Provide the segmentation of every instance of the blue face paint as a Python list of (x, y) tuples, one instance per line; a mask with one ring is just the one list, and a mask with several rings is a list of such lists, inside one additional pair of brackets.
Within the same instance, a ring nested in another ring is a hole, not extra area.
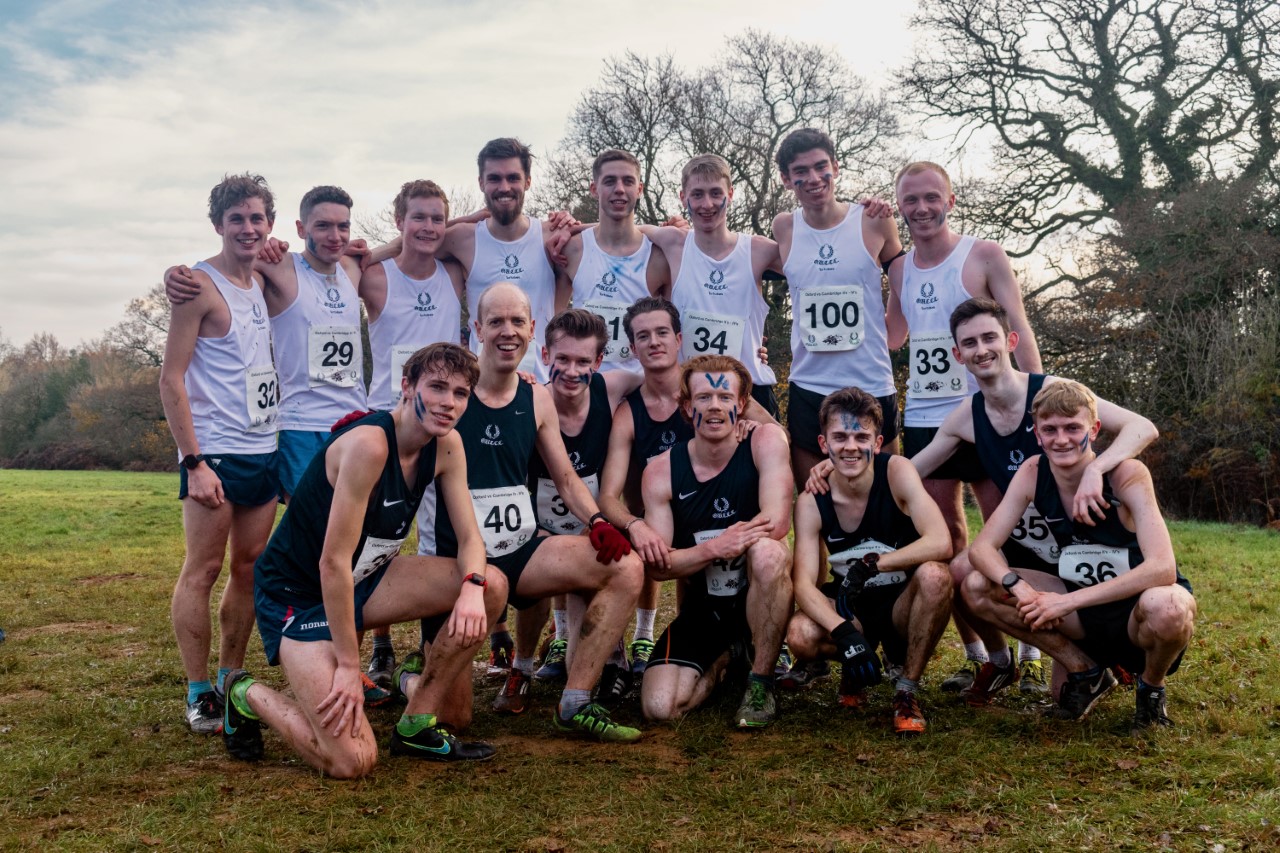
[(419, 421), (423, 421), (425, 419), (427, 412), (427, 408), (424, 401), (423, 401), (420, 393), (415, 393), (413, 398), (414, 414)]
[(935, 218), (935, 222), (938, 227), (940, 227), (946, 223), (947, 217), (947, 212), (944, 208)]
[(317, 243), (309, 233), (305, 239), (306, 250), (314, 257), (318, 258)]
[(725, 196), (722, 200), (720, 207), (720, 210), (723, 211), (726, 209), (729, 202), (728, 196)]
[(594, 375), (594, 371), (589, 370), (584, 373), (578, 377), (579, 382), (584, 385), (589, 385)]
[(841, 412), (841, 424), (844, 431), (851, 433), (857, 431), (870, 431), (864, 429), (860, 421), (855, 418), (850, 414), (846, 412)]
[(738, 409), (736, 405), (729, 411), (729, 420), (731, 425), (736, 424), (738, 413)]
[(724, 374), (718, 374), (714, 379), (710, 373), (704, 373), (705, 377), (710, 384), (710, 387), (714, 389), (721, 388), (728, 390), (727, 376)]
[(701, 413), (695, 409), (694, 412), (694, 427), (700, 427), (702, 423), (703, 417)]
[(802, 189), (804, 183), (804, 179), (793, 179), (793, 185), (796, 190)]
[(550, 371), (549, 376), (551, 383), (554, 384), (563, 373), (561, 369), (553, 366)]
[(1089, 434), (1086, 432), (1080, 444), (1080, 448), (1082, 453), (1087, 451), (1089, 446), (1090, 440)]

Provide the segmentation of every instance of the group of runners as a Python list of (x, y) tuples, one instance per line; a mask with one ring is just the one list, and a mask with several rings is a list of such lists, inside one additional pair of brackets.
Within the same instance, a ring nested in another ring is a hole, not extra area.
[[(760, 729), (777, 718), (776, 688), (806, 686), (839, 662), (839, 704), (860, 708), (876, 683), (892, 681), (894, 730), (923, 733), (920, 680), (950, 619), (962, 636), (968, 663), (941, 685), (982, 706), (1005, 687), (1049, 691), (1041, 650), (1053, 659), (1053, 714), (1078, 720), (1123, 678), (1136, 684), (1135, 729), (1169, 724), (1164, 688), (1192, 633), (1196, 604), (1177, 566), (1147, 469), (1134, 457), (1158, 435), (1152, 423), (1069, 380), (1045, 375), (1007, 256), (998, 245), (950, 230), (955, 198), (944, 168), (924, 161), (902, 168), (894, 189), (913, 247), (904, 253), (889, 204), (840, 202), (834, 144), (821, 130), (800, 129), (783, 140), (775, 161), (799, 205), (773, 220), (774, 240), (729, 230), (730, 166), (712, 153), (690, 159), (681, 175), (682, 216), (661, 227), (636, 223), (641, 168), (631, 153), (607, 149), (594, 160), (590, 186), (601, 221), (586, 226), (561, 213), (541, 222), (522, 212), (532, 170), (529, 150), (515, 138), (489, 141), (476, 158), (485, 211), (451, 221), (447, 196), (433, 181), (406, 182), (393, 204), (399, 239), (371, 251), (350, 237), (352, 199), (338, 187), (318, 186), (303, 197), (296, 226), (302, 252), (272, 240), (274, 198), (261, 176), (228, 176), (210, 193), (209, 216), (223, 244), (211, 259), (165, 273), (174, 308), (161, 378), (162, 401), (178, 447), (187, 555), (173, 594), (172, 619), (188, 683), (187, 720), (194, 732), (221, 733), (232, 756), (259, 759), (265, 723), (313, 765), (338, 778), (366, 775), (379, 751), (364, 709), (402, 695), (407, 704), (390, 737), (391, 753), (436, 760), (488, 759), (495, 748), (459, 738), (473, 717), (472, 662), (489, 636), (491, 666), (505, 677), (493, 710), (526, 712), (534, 679), (564, 684), (551, 718), (556, 729), (623, 744), (643, 735), (609, 714), (636, 687), (646, 721), (673, 720), (701, 705), (725, 679), (744, 679), (734, 725)], [(776, 423), (775, 377), (764, 358), (765, 272), (786, 277), (793, 314), (786, 428)], [(242, 669), (255, 617), (269, 664), (282, 666), (290, 692), (277, 692)], [(218, 611), (218, 673), (210, 679), (211, 594), (229, 550), (229, 573)], [(388, 626), (420, 620), (420, 645), (395, 664)], [(890, 350), (910, 346), (902, 441)], [(677, 580), (677, 616), (654, 638), (660, 585)], [(985, 525), (969, 545), (960, 484), (971, 483)], [(366, 308), (372, 380), (365, 389), (360, 304)], [(363, 631), (375, 634), (367, 673), (359, 652)], [(552, 612), (555, 631), (537, 663), (539, 641)], [(418, 554), (400, 554), (416, 525)], [(1105, 451), (1094, 448), (1100, 429), (1113, 436)], [(516, 610), (514, 640), (506, 628), (508, 604)], [(273, 533), (278, 498), (288, 507)]]

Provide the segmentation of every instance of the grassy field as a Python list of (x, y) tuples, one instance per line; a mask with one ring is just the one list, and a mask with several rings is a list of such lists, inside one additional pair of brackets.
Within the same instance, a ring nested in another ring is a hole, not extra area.
[[(926, 685), (930, 732), (916, 741), (898, 741), (889, 729), (889, 695), (881, 691), (866, 713), (836, 709), (832, 679), (783, 700), (783, 719), (766, 733), (740, 734), (727, 726), (740, 687), (677, 726), (653, 728), (638, 746), (615, 748), (559, 738), (550, 732), (551, 693), (538, 692), (534, 712), (510, 722), (486, 711), (497, 684), (478, 682), (476, 735), (500, 746), (497, 760), (478, 766), (431, 766), (385, 756), (371, 778), (352, 784), (326, 780), (290, 756), (279, 739), (267, 732), (267, 761), (251, 766), (227, 759), (219, 739), (190, 735), (182, 718), (183, 679), (168, 620), (168, 598), (183, 553), (175, 475), (0, 471), (0, 623), (9, 638), (0, 648), (0, 849), (463, 850), (557, 851), (888, 850), (1273, 850), (1280, 846), (1277, 750), (1280, 746), (1280, 684), (1275, 667), (1280, 535), (1247, 528), (1185, 523), (1173, 525), (1180, 566), (1196, 587), (1201, 620), (1181, 672), (1171, 680), (1169, 711), (1179, 727), (1138, 741), (1127, 736), (1133, 694), (1118, 692), (1081, 725), (1041, 719), (1036, 706), (1010, 696), (989, 709), (969, 710)], [(962, 659), (950, 632), (926, 679), (934, 684)], [(249, 668), (273, 681), (255, 634)], [(384, 745), (396, 712), (374, 712), (371, 717)], [(410, 648), (413, 633), (397, 631), (397, 650)]]

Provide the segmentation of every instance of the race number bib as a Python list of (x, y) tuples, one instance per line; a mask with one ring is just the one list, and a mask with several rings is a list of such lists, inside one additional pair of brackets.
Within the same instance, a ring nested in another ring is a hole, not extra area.
[(951, 351), (953, 340), (947, 331), (910, 336), (910, 377), (908, 381), (908, 395), (917, 399), (951, 397), (967, 394), (966, 369), (953, 358)]
[(389, 366), (390, 370), (389, 387), (392, 392), (392, 402), (393, 408), (401, 399), (401, 383), (404, 365), (414, 353), (418, 351), (419, 347), (404, 345), (393, 345), (390, 351)]
[(1029, 550), (1046, 563), (1053, 564), (1059, 561), (1061, 550), (1052, 536), (1044, 519), (1038, 512), (1033, 504), (1028, 504), (1021, 518), (1010, 535), (1012, 541)]
[(359, 326), (310, 326), (308, 333), (308, 373), (309, 387), (333, 386), (345, 388), (355, 387), (360, 378), (359, 364), (362, 348)]
[(1096, 545), (1072, 545), (1063, 549), (1058, 561), (1058, 576), (1065, 581), (1084, 587), (1091, 586), (1111, 580), (1130, 571), (1128, 549)]
[(371, 536), (366, 538), (365, 542), (353, 565), (353, 581), (357, 584), (383, 566), (388, 564), (400, 551), (405, 539), (379, 539)]
[(864, 336), (863, 288), (859, 285), (811, 288), (798, 290), (799, 303), (798, 315), (802, 340), (807, 351), (814, 352), (851, 350), (860, 346)]
[(475, 515), (485, 545), (486, 555), (492, 558), (503, 556), (515, 551), (531, 539), (535, 532), (536, 522), (527, 487), (520, 485), (516, 486), (474, 490), (470, 491)]
[(269, 364), (249, 368), (246, 375), (246, 401), (249, 427), (247, 433), (272, 433), (276, 431), (276, 426), (279, 416), (278, 410), (279, 392), (277, 375), (273, 366)]
[[(883, 554), (895, 549), (875, 540), (870, 540), (830, 556), (831, 572), (836, 579), (843, 579), (852, 563), (870, 553)], [(905, 583), (908, 579), (905, 570), (880, 572), (870, 578), (865, 584), (866, 588), (886, 586)]]
[[(585, 525), (567, 509), (552, 480), (538, 477), (536, 491), (537, 522), (539, 526), (556, 534), (576, 535), (585, 529)], [(598, 478), (595, 473), (582, 478), (594, 498), (599, 494)]]
[(744, 318), (690, 310), (681, 317), (684, 334), (681, 356), (682, 361), (701, 355), (727, 355), (737, 358), (741, 358), (745, 324)]
[[(745, 553), (729, 560), (721, 559), (713, 560), (703, 571), (706, 581), (706, 587), (709, 595), (721, 597), (731, 597), (745, 593), (747, 586), (747, 565)], [(694, 534), (695, 544), (701, 544), (715, 538), (724, 531), (718, 530), (699, 531)]]
[(608, 336), (604, 353), (604, 362), (617, 363), (630, 360), (633, 354), (623, 326), (623, 318), (629, 306), (622, 302), (610, 300), (588, 300), (582, 307), (598, 315), (604, 320)]

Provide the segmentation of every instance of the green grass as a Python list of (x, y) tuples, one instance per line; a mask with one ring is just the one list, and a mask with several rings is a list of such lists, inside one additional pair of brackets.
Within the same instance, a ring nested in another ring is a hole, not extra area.
[[(439, 767), (385, 757), (370, 778), (352, 784), (326, 780), (292, 757), (279, 739), (267, 733), (267, 760), (256, 766), (230, 761), (216, 738), (193, 737), (183, 726), (181, 669), (168, 621), (168, 598), (183, 554), (175, 475), (0, 471), (0, 625), (9, 633), (0, 660), (0, 849), (461, 850), (565, 851), (950, 850), (1274, 849), (1280, 845), (1277, 764), (1280, 682), (1275, 673), (1280, 535), (1242, 527), (1181, 523), (1172, 526), (1181, 568), (1196, 587), (1200, 621), (1182, 670), (1170, 681), (1170, 711), (1179, 728), (1137, 741), (1127, 736), (1132, 694), (1117, 694), (1081, 725), (1044, 720), (1016, 697), (974, 712), (927, 688), (930, 733), (916, 741), (898, 741), (889, 729), (887, 692), (877, 693), (869, 711), (852, 714), (835, 709), (833, 681), (783, 699), (784, 718), (770, 731), (740, 735), (726, 723), (739, 697), (734, 688), (679, 725), (653, 728), (642, 744), (618, 749), (556, 737), (550, 731), (551, 691), (537, 690), (535, 710), (516, 720), (497, 719), (486, 710), (497, 685), (478, 681), (475, 735), (500, 745), (499, 758), (483, 766)], [(934, 684), (961, 661), (953, 633), (929, 669)], [(248, 666), (278, 684), (280, 674), (265, 667), (255, 634)], [(374, 712), (372, 720), (384, 743), (395, 712)], [(396, 629), (400, 653), (413, 643), (410, 629)]]

